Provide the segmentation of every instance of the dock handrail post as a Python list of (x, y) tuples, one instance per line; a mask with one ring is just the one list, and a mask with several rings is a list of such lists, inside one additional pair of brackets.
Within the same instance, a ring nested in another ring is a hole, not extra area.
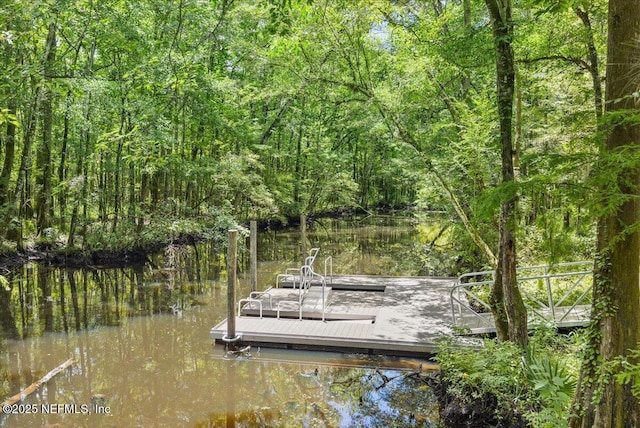
[(548, 303), (551, 313), (552, 318), (554, 322), (556, 321), (555, 308), (553, 296), (552, 292), (551, 281), (550, 277), (551, 275), (549, 271), (549, 266), (545, 266), (544, 269), (544, 276), (547, 290), (548, 298)]
[[(333, 269), (332, 258), (333, 257), (329, 256), (325, 259), (324, 273), (325, 279), (328, 275), (330, 284), (333, 284)], [(329, 266), (329, 272), (327, 272), (327, 266)]]
[(230, 343), (236, 342), (240, 338), (236, 333), (236, 311), (235, 307), (236, 289), (236, 285), (237, 279), (236, 275), (237, 265), (237, 239), (238, 231), (235, 229), (230, 229), (228, 233), (227, 262), (227, 286), (228, 290), (227, 297), (227, 334), (221, 339), (225, 342)]
[(250, 220), (250, 265), (251, 287), (251, 291), (257, 291), (257, 220)]
[(325, 322), (326, 305), (325, 294), (326, 284), (326, 280), (323, 276), (322, 278), (322, 321)]

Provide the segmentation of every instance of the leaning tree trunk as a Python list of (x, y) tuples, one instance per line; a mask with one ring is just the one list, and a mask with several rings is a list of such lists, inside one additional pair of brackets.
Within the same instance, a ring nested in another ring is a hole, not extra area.
[(594, 95), (594, 100), (595, 116), (599, 127), (603, 111), (603, 98), (602, 93), (601, 78), (599, 70), (599, 62), (595, 42), (594, 32), (591, 23), (588, 10), (575, 7), (574, 10), (583, 23), (586, 34), (585, 35), (585, 42), (588, 54), (587, 58), (588, 70), (591, 76)]
[(608, 52), (605, 96), (606, 100), (605, 115), (609, 117), (606, 142), (601, 152), (600, 173), (610, 181), (606, 189), (619, 189), (619, 195), (601, 194), (603, 212), (598, 221), (597, 252), (594, 276), (592, 322), (589, 333), (589, 341), (574, 402), (574, 416), (570, 421), (570, 427), (640, 427), (640, 403), (632, 393), (633, 383), (619, 383), (615, 376), (626, 367), (618, 361), (632, 358), (629, 351), (637, 347), (640, 336), (640, 231), (637, 226), (640, 222), (640, 166), (637, 161), (629, 163), (614, 174), (606, 167), (611, 157), (637, 155), (640, 133), (636, 92), (640, 86), (640, 73), (637, 64), (640, 53), (640, 3), (636, 0), (609, 0)]

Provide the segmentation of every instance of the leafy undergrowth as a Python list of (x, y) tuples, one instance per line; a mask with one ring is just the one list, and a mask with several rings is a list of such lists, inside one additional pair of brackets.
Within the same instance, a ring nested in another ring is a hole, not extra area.
[(528, 350), (524, 353), (512, 343), (486, 339), (482, 349), (461, 349), (446, 341), (441, 343), (437, 359), (442, 369), (434, 375), (431, 382), (440, 404), (440, 416), (445, 426), (530, 427), (551, 428), (567, 426), (570, 405), (574, 393), (579, 365), (578, 351), (581, 341), (579, 332), (560, 336), (552, 327), (540, 327), (533, 333)]

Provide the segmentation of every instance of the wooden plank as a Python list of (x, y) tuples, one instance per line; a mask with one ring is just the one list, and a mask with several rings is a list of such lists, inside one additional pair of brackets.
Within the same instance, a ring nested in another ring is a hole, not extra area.
[(348, 324), (347, 325), (347, 330), (349, 334), (350, 334), (352, 338), (366, 338), (363, 334), (362, 326), (359, 324), (354, 323), (350, 323)]

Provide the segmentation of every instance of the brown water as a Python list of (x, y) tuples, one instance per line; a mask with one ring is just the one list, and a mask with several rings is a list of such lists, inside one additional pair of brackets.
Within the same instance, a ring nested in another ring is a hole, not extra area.
[[(10, 276), (10, 289), (0, 289), (0, 321), (4, 338), (0, 344), (0, 392), (5, 399), (25, 388), (71, 357), (75, 363), (18, 404), (6, 409), (13, 414), (0, 414), (0, 426), (174, 427), (261, 426), (349, 427), (432, 426), (434, 401), (418, 366), (420, 361), (353, 355), (284, 351), (254, 348), (244, 355), (228, 356), (223, 348), (212, 344), (208, 331), (226, 315), (226, 276), (223, 249), (211, 243), (196, 247), (170, 248), (143, 266), (116, 269), (66, 270), (30, 265)], [(309, 229), (310, 244), (321, 247), (321, 254), (333, 256), (335, 273), (386, 274), (415, 274), (415, 224), (411, 219), (377, 218), (322, 222)], [(272, 285), (276, 273), (297, 264), (300, 236), (294, 231), (261, 232), (258, 245), (260, 289)], [(239, 295), (249, 294), (248, 280), (241, 275)], [(244, 261), (240, 269), (249, 270)], [(249, 258), (242, 250), (243, 261)]]

